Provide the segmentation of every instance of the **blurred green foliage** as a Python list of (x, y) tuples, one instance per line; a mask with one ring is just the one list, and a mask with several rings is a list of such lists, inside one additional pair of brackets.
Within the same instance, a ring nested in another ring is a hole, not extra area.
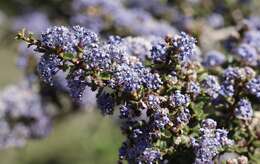
[(0, 58), (1, 56), (0, 65), (0, 88), (2, 88), (7, 85), (11, 83), (11, 84), (15, 83), (22, 78), (22, 72), (17, 69), (16, 64), (16, 59), (17, 57), (16, 52), (14, 46), (7, 46), (5, 42), (4, 44), (2, 40), (0, 43)]
[(7, 150), (0, 153), (0, 163), (3, 164), (73, 164), (87, 164), (85, 163), (105, 164), (116, 163), (117, 159), (116, 155), (121, 143), (122, 139), (119, 132), (119, 129), (114, 127), (112, 122), (110, 118), (105, 118), (94, 112), (88, 112), (84, 114), (79, 114), (68, 117), (64, 120), (56, 125), (51, 135), (45, 139), (41, 140), (30, 141), (25, 148)]

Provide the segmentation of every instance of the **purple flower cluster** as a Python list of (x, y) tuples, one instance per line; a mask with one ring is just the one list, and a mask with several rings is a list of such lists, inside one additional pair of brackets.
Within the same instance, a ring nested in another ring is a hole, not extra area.
[[(134, 163), (143, 162), (150, 163), (158, 161), (159, 158), (160, 160), (160, 152), (154, 153), (156, 152), (149, 152), (149, 149), (151, 149), (152, 145), (151, 146), (152, 140), (152, 134), (148, 125), (146, 125), (141, 128), (136, 128), (132, 129), (132, 127), (131, 127), (133, 123), (129, 122), (130, 123), (125, 123), (127, 124), (125, 128), (130, 131), (129, 135), (127, 139), (123, 144), (119, 151), (119, 155), (121, 159), (125, 159), (130, 163)], [(131, 125), (130, 126), (130, 127), (127, 126)], [(144, 161), (147, 160), (149, 161)]]
[(202, 122), (202, 127), (200, 130), (201, 136), (196, 140), (197, 139), (192, 139), (192, 144), (195, 152), (196, 158), (194, 163), (197, 164), (206, 164), (204, 163), (210, 164), (214, 164), (213, 159), (221, 152), (219, 152), (222, 147), (225, 146), (233, 144), (233, 141), (229, 140), (227, 136), (228, 132), (226, 130), (220, 129), (216, 129), (217, 124), (214, 120), (210, 119), (207, 119)]
[(178, 116), (177, 115), (176, 121), (178, 125), (182, 124), (186, 124), (190, 122), (189, 121), (191, 117), (191, 115), (189, 109), (185, 108), (183, 111), (182, 110)]
[(209, 25), (210, 26), (213, 28), (217, 29), (223, 27), (225, 22), (224, 23), (224, 19), (222, 15), (217, 13), (212, 13), (214, 14), (209, 15), (207, 19), (207, 22)]
[(59, 27), (55, 26), (47, 29), (46, 32), (42, 33), (41, 37), (41, 41), (43, 45), (43, 46), (55, 49), (56, 48), (66, 53), (71, 53), (75, 55), (78, 51), (78, 47), (82, 47), (86, 48), (86, 46), (97, 43), (99, 39), (98, 38), (96, 34), (90, 31), (85, 28), (79, 26), (75, 26), (70, 29), (66, 27), (62, 26)]
[(181, 106), (185, 107), (189, 105), (190, 101), (190, 98), (186, 95), (182, 94), (180, 91), (176, 91), (175, 93), (171, 95), (169, 99), (170, 103), (170, 105), (174, 108), (181, 107)]
[(160, 105), (161, 101), (159, 96), (153, 95), (148, 95), (147, 100), (147, 104), (148, 108), (154, 109), (155, 110), (160, 108)]
[[(79, 26), (75, 26), (70, 29), (66, 27), (63, 26), (59, 27), (48, 28), (46, 32), (42, 33), (41, 42), (43, 47), (47, 47), (56, 51), (66, 56), (68, 53), (69, 60), (73, 60), (71, 59), (77, 57), (82, 53), (83, 60), (88, 60), (95, 64), (89, 65), (90, 68), (105, 66), (104, 62), (109, 61), (103, 59), (107, 56), (107, 52), (103, 52), (102, 49), (97, 48), (99, 40), (98, 36), (94, 33), (90, 31), (85, 28)], [(53, 79), (57, 72), (60, 70), (63, 63), (60, 62), (60, 57), (56, 54), (44, 54), (41, 58), (38, 67), (38, 71), (42, 80), (47, 83), (51, 84), (53, 83)], [(67, 84), (70, 89), (70, 93), (73, 99), (77, 101), (81, 98), (86, 87), (87, 86), (83, 69), (78, 69), (73, 70), (68, 74), (67, 79)]]
[(188, 82), (186, 92), (196, 97), (197, 96), (201, 93), (201, 89), (199, 85), (200, 84), (195, 83), (197, 82), (190, 81), (192, 82)]
[(74, 53), (75, 51), (75, 46), (77, 43), (75, 36), (71, 35), (71, 31), (67, 28), (63, 26), (59, 27), (55, 27), (57, 26), (50, 28), (47, 29), (45, 33), (42, 33), (41, 38), (42, 44), (47, 47), (55, 48), (59, 47), (61, 49), (66, 52)]
[(13, 31), (16, 31), (21, 29), (24, 28), (28, 29), (28, 30), (36, 32), (37, 36), (42, 31), (49, 27), (50, 25), (51, 24), (47, 14), (43, 12), (35, 11), (30, 13), (24, 14), (14, 18), (12, 24)]
[(112, 64), (111, 56), (110, 55), (106, 49), (96, 46), (97, 47), (93, 47), (93, 49), (89, 49), (85, 51), (83, 58), (84, 58), (84, 62), (87, 64), (90, 69), (99, 69), (101, 70), (110, 68), (110, 67)]
[(235, 117), (239, 119), (246, 120), (251, 120), (253, 116), (253, 111), (251, 103), (247, 100), (245, 99), (241, 99), (237, 104), (235, 109), (234, 112)]
[(235, 88), (233, 84), (231, 83), (233, 82), (228, 81), (224, 81), (223, 83), (222, 81), (220, 92), (219, 92), (222, 96), (226, 97), (230, 97), (234, 96), (235, 92)]
[(51, 128), (51, 121), (49, 117), (44, 110), (41, 100), (39, 96), (36, 92), (32, 90), (26, 82), (24, 82), (16, 86), (10, 86), (4, 90), (0, 94), (0, 125), (1, 129), (0, 138), (0, 149), (4, 148), (18, 146), (23, 146), (28, 138), (38, 138), (45, 137), (50, 132)]
[(139, 164), (140, 163), (144, 162), (149, 164), (155, 162), (153, 161), (157, 161), (161, 159), (161, 154), (158, 150), (154, 150), (150, 148), (147, 148), (138, 159)]
[(155, 128), (164, 129), (166, 125), (169, 125), (167, 124), (171, 123), (171, 121), (169, 117), (168, 118), (169, 113), (168, 109), (162, 108), (160, 109), (158, 109), (154, 115), (152, 117), (152, 121), (153, 125)]
[(202, 86), (203, 90), (206, 94), (210, 96), (214, 99), (218, 97), (220, 89), (221, 89), (220, 85), (218, 81), (217, 77), (216, 77), (212, 75), (208, 75), (202, 82)]
[[(71, 94), (73, 98), (70, 102), (75, 105), (76, 104), (77, 108), (83, 109), (86, 102), (91, 103), (94, 107), (95, 97), (95, 93), (92, 93), (92, 91), (88, 90), (83, 93), (85, 88), (82, 83), (81, 87), (77, 86), (73, 87), (72, 80), (70, 79), (69, 87), (66, 78), (68, 73), (61, 71), (62, 67), (64, 64), (58, 54), (54, 54), (56, 50), (51, 53), (46, 53), (41, 56), (41, 54), (34, 51), (34, 46), (29, 48), (24, 44), (20, 44), (18, 49), (19, 57), (17, 63), (18, 67), (23, 69), (27, 79), (31, 85), (35, 85), (38, 81), (37, 75), (46, 83), (51, 86), (47, 86), (46, 84), (40, 84), (40, 86), (44, 91), (40, 93), (44, 100), (51, 101), (57, 101), (56, 94), (62, 94), (71, 98), (69, 95), (70, 90), (72, 91)], [(52, 34), (47, 34), (47, 32), (42, 33), (43, 37), (40, 40), (47, 36), (52, 38), (55, 41), (55, 37), (49, 35), (55, 34), (57, 38), (60, 37), (58, 33), (65, 38), (66, 34), (62, 35), (62, 33), (66, 33), (65, 31), (70, 31), (67, 36), (71, 35), (71, 39), (77, 40), (78, 44), (74, 48), (74, 53), (78, 53), (75, 51), (79, 51), (79, 53), (86, 53), (93, 47), (97, 46), (98, 38), (96, 34), (82, 27), (78, 26), (74, 26), (73, 28), (69, 29), (65, 27), (60, 28), (60, 31), (58, 32), (58, 27), (49, 28), (49, 31), (53, 31)], [(78, 56), (68, 51), (65, 51), (57, 45), (57, 51), (61, 51), (61, 56), (66, 56), (70, 58), (72, 54), (74, 56)], [(76, 71), (75, 70), (71, 72), (70, 77), (74, 77), (76, 73), (71, 73)], [(90, 95), (90, 97), (85, 96), (81, 99), (82, 95)], [(80, 102), (78, 101), (79, 97), (82, 101)], [(41, 43), (45, 46), (49, 46), (47, 45)], [(60, 44), (58, 43), (52, 43), (55, 44)], [(54, 103), (59, 103), (58, 101)], [(33, 26), (30, 28), (34, 28)], [(34, 55), (37, 53), (38, 55)], [(37, 69), (37, 71), (34, 70)]]
[(134, 92), (139, 90), (143, 88), (141, 87), (146, 87), (150, 89), (157, 89), (161, 86), (162, 82), (158, 74), (152, 74), (149, 69), (144, 67), (139, 61), (138, 63), (132, 64), (131, 65), (125, 64), (120, 65), (116, 68), (112, 78), (110, 81), (110, 85), (113, 86), (119, 86), (126, 92)]
[(218, 51), (213, 50), (208, 52), (207, 52), (202, 62), (203, 66), (208, 67), (206, 68), (210, 68), (222, 65), (225, 61), (225, 55)]
[(248, 44), (241, 44), (236, 50), (236, 54), (239, 60), (243, 63), (247, 65), (250, 65), (255, 66), (257, 63), (257, 53), (255, 48)]
[[(113, 114), (113, 110), (115, 105), (115, 100), (112, 95), (113, 94), (108, 93), (104, 91), (100, 93), (97, 96), (97, 105), (98, 107), (104, 115), (106, 115)], [(126, 107), (121, 108), (122, 110), (122, 116), (126, 117), (127, 115), (126, 111), (125, 110)]]
[(160, 43), (153, 45), (153, 46), (151, 50), (151, 59), (155, 62), (165, 62), (167, 58), (167, 47), (166, 43)]
[[(83, 48), (83, 52), (84, 54), (88, 54), (89, 48), (89, 47), (93, 46), (98, 42), (98, 38), (96, 34), (86, 29), (79, 26), (75, 26), (71, 29), (69, 29), (63, 26), (59, 27), (56, 27), (50, 28), (44, 33), (42, 33), (41, 40), (42, 45), (43, 47), (47, 47), (55, 50), (66, 55), (67, 54), (71, 54), (75, 57), (78, 53), (79, 49)], [(41, 58), (39, 63), (38, 66), (38, 71), (40, 75), (44, 82), (52, 84), (52, 82), (54, 75), (61, 69), (59, 68), (62, 64), (58, 55), (56, 54), (44, 54)], [(67, 85), (70, 85), (69, 88), (73, 88), (71, 82)], [(75, 72), (74, 75), (70, 75), (70, 77), (74, 77)], [(75, 93), (75, 95), (79, 95), (81, 94)], [(86, 46), (88, 49), (85, 50)], [(81, 92), (85, 89), (80, 89), (82, 90)]]
[(190, 60), (195, 58), (194, 55), (195, 55), (194, 50), (196, 41), (195, 38), (192, 37), (183, 32), (181, 32), (179, 36), (174, 37), (172, 41), (173, 48), (178, 52), (178, 60), (182, 63), (189, 63), (192, 61)]
[(76, 70), (75, 70), (68, 75), (67, 78), (67, 84), (70, 90), (70, 92), (69, 90), (71, 96), (74, 100), (75, 101), (81, 100), (82, 97), (85, 89), (87, 85), (87, 80), (85, 79), (84, 70), (80, 69)]
[(127, 37), (122, 40), (122, 43), (126, 48), (127, 53), (132, 55), (135, 56), (139, 57), (142, 61), (144, 60), (146, 56), (151, 56), (151, 52), (150, 52), (152, 48), (152, 44), (153, 40), (157, 39), (158, 38), (150, 37)]
[[(161, 38), (151, 39), (145, 39), (145, 37), (134, 37), (122, 38), (118, 36), (110, 37), (107, 41), (99, 40), (97, 35), (79, 26), (70, 28), (62, 27), (52, 28), (39, 40), (30, 39), (37, 52), (44, 53), (37, 67), (42, 67), (40, 76), (47, 82), (51, 82), (57, 71), (66, 72), (66, 81), (72, 97), (77, 101), (83, 97), (86, 87), (91, 87), (92, 91), (97, 91), (97, 106), (104, 115), (117, 113), (113, 111), (118, 109), (122, 125), (122, 132), (127, 137), (119, 152), (120, 160), (125, 160), (131, 163), (157, 163), (173, 154), (172, 149), (177, 150), (185, 145), (189, 145), (189, 141), (184, 139), (174, 144), (168, 141), (176, 138), (190, 138), (190, 136), (197, 136), (198, 123), (209, 114), (217, 118), (223, 114), (226, 109), (233, 109), (233, 116), (242, 120), (250, 120), (253, 116), (253, 107), (250, 103), (252, 95), (258, 95), (258, 79), (254, 77), (258, 74), (248, 65), (244, 67), (235, 65), (242, 63), (231, 60), (227, 60), (223, 54), (215, 51), (209, 51), (202, 64), (196, 59), (195, 44), (195, 39), (183, 32), (174, 37), (167, 36), (163, 42)], [(196, 156), (195, 163), (212, 163), (213, 159), (227, 146), (233, 143), (227, 138), (228, 132), (222, 129), (217, 129), (217, 123), (211, 119), (206, 119), (201, 123), (200, 136), (192, 144)], [(99, 14), (96, 9), (89, 11), (93, 14)], [(244, 98), (239, 101), (237, 99), (241, 94)], [(231, 61), (234, 66), (226, 66)], [(108, 2), (100, 1), (101, 6)], [(206, 69), (221, 66), (216, 69)], [(214, 108), (208, 112), (207, 108)], [(223, 123), (225, 128), (230, 127)], [(228, 118), (235, 121), (234, 117)], [(25, 35), (20, 35), (21, 39)], [(215, 112), (220, 113), (215, 116)], [(45, 63), (53, 63), (49, 65)]]
[(115, 71), (114, 77), (111, 82), (113, 87), (117, 85), (122, 86), (123, 90), (127, 92), (133, 92), (141, 89), (143, 82), (144, 82), (143, 77), (142, 78), (144, 72), (143, 72), (145, 68), (143, 67), (141, 63), (137, 64), (132, 65), (134, 66), (130, 66), (126, 64), (121, 65), (116, 68), (116, 73)]
[(243, 39), (243, 42), (250, 45), (251, 46), (256, 49), (257, 52), (259, 52), (260, 48), (259, 50), (260, 38), (260, 34), (258, 30), (250, 30), (246, 32)]
[(75, 46), (77, 46), (85, 50), (86, 49), (90, 48), (89, 47), (94, 45), (98, 43), (99, 42), (99, 38), (98, 38), (97, 34), (83, 27), (79, 26), (73, 26), (71, 30), (71, 34), (73, 38), (74, 37), (76, 41), (74, 42), (76, 43)]
[(246, 87), (248, 90), (248, 92), (260, 99), (260, 76), (257, 77), (251, 80), (247, 83)]
[(249, 67), (241, 67), (243, 68), (235, 67), (230, 67), (226, 69), (225, 68), (223, 75), (223, 79), (224, 79), (221, 85), (220, 95), (227, 97), (232, 97), (235, 93), (237, 85), (245, 82), (251, 79), (255, 76), (255, 72)]
[[(259, 30), (252, 29), (248, 31), (247, 31), (243, 37), (243, 39), (241, 45), (243, 45), (243, 47), (239, 49), (238, 47), (237, 52), (237, 53), (240, 58), (241, 61), (248, 65), (253, 66), (259, 66), (260, 62), (260, 57), (259, 53), (260, 51), (259, 47), (260, 43), (260, 34)], [(250, 62), (252, 63), (249, 63)]]
[(125, 119), (129, 118), (131, 113), (131, 109), (129, 105), (123, 105), (119, 107), (120, 116), (118, 116), (122, 119)]
[(38, 65), (38, 70), (37, 68), (40, 77), (44, 82), (49, 84), (52, 85), (53, 85), (53, 78), (55, 75), (59, 70), (59, 66), (61, 65), (61, 61), (58, 57), (57, 55), (53, 54), (46, 54), (41, 57), (41, 58)]
[[(176, 30), (167, 23), (168, 22), (155, 20), (150, 13), (142, 9), (134, 8), (128, 8), (124, 6), (123, 1), (117, 1), (107, 0), (109, 1), (101, 0), (97, 0), (93, 1), (89, 0), (74, 0), (72, 4), (75, 14), (71, 20), (72, 24), (78, 24), (83, 25), (95, 31), (96, 32), (100, 32), (114, 28), (117, 34), (123, 34), (144, 35), (142, 36), (153, 35), (164, 36), (169, 33), (176, 33)], [(136, 26), (131, 26), (134, 24)]]

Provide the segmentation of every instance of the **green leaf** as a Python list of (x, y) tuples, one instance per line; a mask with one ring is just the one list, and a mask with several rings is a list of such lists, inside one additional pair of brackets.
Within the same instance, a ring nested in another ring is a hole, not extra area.
[(192, 103), (191, 105), (196, 118), (199, 120), (201, 120), (205, 119), (207, 115), (205, 114), (203, 110), (205, 103), (206, 102), (201, 102), (197, 103)]
[(260, 141), (256, 141), (258, 140), (254, 141), (253, 140), (253, 145), (256, 147), (260, 147)]
[(153, 64), (151, 60), (147, 59), (144, 61), (144, 65), (147, 67), (152, 66), (152, 64)]
[(257, 164), (259, 162), (260, 158), (260, 153), (258, 152), (254, 153), (253, 155), (251, 154), (249, 154), (249, 156), (252, 161), (252, 163), (256, 163)]
[(75, 56), (71, 53), (65, 53), (63, 56), (64, 59), (67, 60), (72, 60), (74, 57)]
[(163, 149), (167, 148), (167, 144), (166, 141), (158, 140), (155, 144), (155, 146), (163, 150)]
[(106, 72), (101, 72), (99, 75), (99, 77), (103, 80), (110, 80), (111, 76), (110, 77), (110, 73)]

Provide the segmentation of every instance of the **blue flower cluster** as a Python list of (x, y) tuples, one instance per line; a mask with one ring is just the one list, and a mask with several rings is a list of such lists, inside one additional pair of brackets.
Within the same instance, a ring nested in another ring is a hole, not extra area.
[(174, 108), (184, 106), (182, 107), (188, 106), (190, 102), (190, 98), (186, 95), (183, 95), (180, 91), (176, 91), (173, 95), (170, 96), (170, 100), (168, 101), (170, 101), (170, 105)]
[(199, 95), (201, 93), (201, 89), (198, 83), (197, 83), (193, 81), (189, 82), (187, 84), (187, 91), (186, 92), (190, 94), (192, 95), (190, 96), (195, 96), (195, 97)]
[(241, 44), (236, 50), (236, 55), (237, 55), (239, 60), (242, 62), (244, 62), (244, 64), (249, 65), (253, 65), (253, 66), (257, 64), (257, 53), (254, 47), (253, 47), (248, 44)]
[(214, 99), (218, 97), (219, 96), (219, 92), (221, 88), (219, 83), (217, 77), (216, 77), (212, 75), (207, 75), (209, 76), (206, 76), (204, 80), (202, 82), (202, 87), (204, 92)]
[(37, 68), (40, 78), (44, 80), (43, 81), (52, 85), (53, 85), (53, 79), (56, 74), (59, 70), (59, 66), (61, 66), (61, 61), (58, 57), (57, 55), (51, 54), (45, 54), (47, 55), (43, 55), (40, 60), (38, 66), (38, 70)]
[[(102, 92), (100, 92), (97, 96), (97, 103), (98, 107), (102, 112), (104, 115), (113, 114), (113, 110), (115, 105), (115, 101), (112, 95), (111, 94), (104, 91)], [(126, 117), (127, 116), (127, 112), (126, 114), (123, 107), (122, 110), (122, 116)]]
[(120, 1), (104, 0), (96, 0), (92, 1), (88, 0), (74, 0), (72, 4), (73, 12), (74, 13), (73, 18), (71, 21), (72, 24), (79, 24), (83, 26), (87, 27), (97, 32), (102, 32), (102, 31), (114, 29), (115, 33), (120, 34), (129, 33), (133, 35), (155, 35), (164, 36), (169, 33), (176, 33), (176, 29), (171, 26), (165, 21), (159, 21), (154, 18), (150, 13), (144, 10), (136, 8), (129, 8), (125, 7), (123, 1), (119, 0)]
[(177, 36), (174, 38), (173, 39), (171, 44), (172, 44), (174, 49), (178, 52), (178, 54), (177, 56), (180, 63), (190, 63), (193, 58), (194, 60), (196, 54), (194, 52), (195, 45), (196, 41), (195, 38), (192, 37), (183, 32), (180, 32), (182, 33), (178, 36)]
[[(127, 141), (125, 141), (119, 151), (119, 155), (121, 159), (125, 159), (130, 163), (142, 163), (140, 162), (152, 163), (157, 161), (160, 159), (161, 155), (159, 151), (150, 151), (152, 146), (152, 135), (151, 130), (148, 125), (145, 125), (141, 128), (136, 128), (132, 129), (132, 124), (135, 122), (127, 122), (125, 126), (123, 131), (131, 131), (128, 134)], [(147, 161), (144, 160), (149, 160)]]
[(170, 118), (168, 117), (169, 111), (167, 109), (163, 108), (158, 110), (157, 109), (156, 113), (153, 113), (155, 114), (151, 117), (153, 125), (155, 128), (164, 129), (167, 124), (168, 126), (171, 122)]
[(96, 34), (90, 31), (85, 28), (79, 26), (75, 26), (70, 29), (66, 27), (62, 26), (59, 27), (55, 26), (47, 29), (46, 32), (42, 33), (41, 37), (41, 41), (43, 45), (44, 46), (54, 48), (59, 48), (60, 51), (65, 51), (63, 52), (75, 54), (77, 51), (78, 47), (82, 47), (85, 48), (85, 47), (95, 43), (98, 42), (98, 38)]
[(131, 113), (131, 109), (130, 106), (126, 105), (121, 105), (119, 108), (120, 116), (118, 116), (122, 119), (125, 119), (129, 118)]
[(154, 163), (152, 162), (157, 161), (161, 159), (161, 155), (159, 151), (157, 150), (149, 149), (145, 149), (145, 150), (141, 156), (139, 157), (138, 161), (139, 163), (143, 162), (148, 163)]
[(113, 86), (119, 86), (126, 92), (135, 92), (141, 89), (143, 88), (141, 87), (146, 87), (150, 89), (157, 89), (161, 86), (162, 82), (158, 74), (152, 74), (149, 69), (145, 68), (142, 64), (143, 63), (138, 62), (130, 65), (126, 64), (119, 65), (115, 70), (113, 77), (110, 81), (110, 85)]
[(255, 78), (250, 80), (247, 84), (246, 87), (251, 94), (256, 96), (256, 97), (260, 99), (260, 78), (259, 76)]
[[(118, 113), (122, 124), (122, 131), (126, 138), (119, 152), (120, 160), (125, 160), (131, 163), (153, 163), (160, 162), (174, 154), (176, 150), (193, 147), (196, 156), (195, 163), (210, 163), (223, 150), (232, 145), (232, 141), (227, 138), (228, 131), (221, 129), (217, 129), (217, 123), (211, 119), (205, 119), (209, 115), (219, 119), (224, 117), (233, 125), (233, 120), (239, 121), (250, 120), (253, 116), (253, 107), (252, 102), (258, 94), (258, 72), (253, 70), (254, 66), (231, 60), (227, 60), (223, 54), (211, 50), (202, 62), (195, 56), (200, 53), (196, 52), (195, 39), (183, 32), (173, 37), (167, 36), (164, 41), (160, 38), (144, 39), (146, 37), (131, 37), (123, 38), (116, 36), (111, 36), (108, 40), (102, 41), (96, 34), (78, 26), (70, 28), (62, 27), (55, 27), (45, 35), (52, 35), (39, 40), (32, 38), (28, 39), (25, 34), (19, 36), (37, 48), (37, 52), (43, 54), (42, 58), (58, 64), (53, 64), (47, 68), (42, 66), (42, 72), (48, 70), (49, 74), (41, 76), (46, 83), (51, 81), (43, 78), (51, 79), (58, 71), (67, 73), (66, 81), (72, 97), (78, 102), (82, 97), (87, 86), (94, 91), (98, 90), (97, 95), (97, 106), (104, 115)], [(200, 131), (200, 136), (191, 144), (187, 138), (197, 135), (200, 122), (203, 120)], [(67, 45), (61, 41), (66, 40), (71, 35), (74, 41)], [(230, 130), (230, 124), (222, 123), (223, 128)], [(66, 32), (60, 35), (58, 31), (62, 29)], [(234, 62), (232, 66), (228, 65), (229, 61)], [(60, 38), (55, 40), (55, 35)], [(215, 66), (221, 66), (214, 70)], [(244, 134), (238, 134), (240, 138)], [(232, 132), (230, 137), (234, 138)], [(146, 41), (141, 43), (142, 39)]]
[(151, 50), (151, 56), (147, 56), (155, 63), (169, 63), (172, 57), (173, 58), (174, 58), (178, 64), (182, 65), (182, 66), (186, 65), (196, 58), (195, 47), (196, 40), (195, 39), (184, 32), (181, 32), (180, 35), (176, 35), (175, 37), (167, 37), (166, 36), (165, 41), (154, 42)]
[(1, 129), (0, 138), (0, 150), (9, 147), (18, 147), (22, 146), (26, 144), (26, 140), (32, 138), (40, 138), (44, 137), (50, 133), (51, 127), (51, 119), (45, 111), (41, 99), (37, 93), (31, 88), (27, 82), (24, 81), (18, 85), (10, 86), (4, 90), (0, 94), (0, 125)]
[(41, 35), (42, 44), (47, 47), (55, 48), (58, 47), (64, 51), (71, 52), (71, 53), (75, 52), (75, 50), (74, 48), (77, 43), (75, 38), (71, 33), (69, 29), (63, 26), (59, 27), (48, 28), (46, 31), (46, 32)]
[(228, 132), (225, 130), (221, 129), (217, 129), (217, 124), (214, 120), (210, 119), (207, 119), (202, 122), (202, 127), (200, 130), (201, 136), (196, 140), (197, 139), (192, 139), (192, 144), (195, 151), (196, 158), (194, 163), (197, 164), (202, 164), (206, 163), (209, 164), (213, 164), (214, 162), (213, 158), (214, 159), (219, 152), (222, 147), (233, 144), (233, 141), (229, 140), (227, 137)]
[(67, 78), (67, 84), (70, 90), (70, 94), (72, 98), (76, 101), (81, 100), (81, 98), (87, 85), (87, 81), (85, 79), (84, 71), (81, 69), (77, 69), (79, 70), (75, 70), (68, 75)]
[(148, 108), (154, 109), (155, 110), (160, 108), (160, 105), (161, 101), (159, 96), (153, 95), (148, 95), (147, 100), (147, 104)]
[(221, 85), (221, 87), (220, 94), (223, 96), (230, 97), (234, 96), (236, 89), (237, 86), (238, 88), (238, 85), (243, 85), (243, 86), (247, 85), (244, 83), (248, 81), (251, 79), (255, 76), (255, 71), (253, 70), (249, 67), (245, 67), (241, 68), (237, 67), (230, 67), (226, 69), (225, 68), (223, 75), (223, 81)]
[(129, 54), (139, 57), (142, 61), (148, 56), (151, 56), (151, 52), (150, 51), (152, 48), (153, 42), (156, 42), (154, 41), (160, 38), (154, 37), (142, 37), (138, 36), (140, 37), (127, 37), (123, 39), (121, 44), (125, 46), (128, 53)]
[[(260, 25), (258, 16), (251, 16), (251, 0), (216, 1), (206, 2), (202, 0), (183, 0), (179, 1), (145, 0), (80, 0), (64, 1), (61, 6), (59, 1), (37, 2), (37, 6), (24, 6), (35, 2), (31, 0), (18, 2), (24, 10), (13, 21), (14, 31), (24, 27), (35, 32), (35, 36), (25, 31), (21, 32), (18, 38), (24, 40), (30, 47), (29, 51), (20, 50), (21, 57), (18, 64), (23, 68), (32, 88), (39, 88), (42, 103), (52, 103), (60, 109), (78, 110), (85, 103), (91, 103), (98, 107), (103, 115), (112, 114), (119, 114), (120, 121), (116, 122), (122, 124), (122, 131), (126, 138), (120, 150), (120, 163), (124, 160), (130, 163), (193, 163), (212, 163), (226, 154), (242, 152), (251, 160), (257, 150), (258, 137), (258, 127), (254, 123), (254, 114), (258, 113), (260, 94), (260, 80), (259, 76), (260, 56)], [(31, 120), (40, 104), (29, 106), (36, 110), (28, 110), (32, 115), (27, 121), (27, 109), (22, 118), (13, 116), (16, 111), (20, 115), (20, 106), (12, 105), (20, 98), (13, 95), (15, 100), (2, 103), (8, 110), (0, 120), (0, 126), (4, 134), (0, 141), (10, 146), (14, 141), (16, 145), (22, 145), (25, 139), (34, 136), (43, 136), (49, 130), (46, 125), (51, 121), (49, 117), (38, 117)], [(58, 21), (73, 27), (53, 27), (48, 29), (40, 35), (40, 31)], [(224, 146), (233, 146), (227, 135), (239, 146), (234, 149), (228, 149)], [(191, 160), (191, 149), (193, 145), (195, 158)], [(4, 119), (11, 114), (11, 124)], [(69, 102), (64, 103), (63, 95), (69, 98)], [(189, 139), (192, 137), (197, 138), (192, 144)], [(199, 42), (196, 46), (196, 41), (190, 34), (194, 35)], [(2, 28), (2, 13), (0, 13), (0, 23)], [(227, 130), (217, 129), (217, 124)], [(247, 161), (243, 159), (237, 159), (237, 162)], [(10, 109), (9, 102), (16, 110)], [(240, 22), (243, 17), (249, 18)], [(208, 116), (216, 120), (206, 119)], [(238, 23), (237, 28), (231, 28)], [(45, 9), (38, 12), (38, 8)], [(78, 24), (85, 26), (72, 26)]]
[(237, 104), (235, 109), (234, 112), (235, 117), (239, 118), (237, 119), (247, 120), (251, 120), (253, 116), (253, 110), (251, 104), (248, 100), (244, 99), (241, 99)]
[(151, 59), (155, 62), (165, 62), (167, 58), (167, 47), (166, 43), (160, 43), (153, 45), (153, 46), (151, 50)]
[(248, 29), (243, 36), (242, 40), (240, 41), (240, 45), (233, 51), (236, 53), (234, 53), (237, 58), (242, 64), (247, 65), (254, 67), (258, 67), (260, 63), (260, 58), (259, 54), (260, 50), (259, 48), (260, 42), (260, 34), (259, 29), (255, 29), (255, 27), (252, 27)]
[(203, 66), (207, 67), (208, 68), (213, 68), (217, 66), (221, 66), (225, 61), (225, 55), (218, 51), (213, 50), (208, 52), (207, 52), (202, 62)]
[(179, 124), (185, 124), (189, 123), (191, 116), (189, 109), (186, 108), (182, 111), (181, 112), (177, 117), (176, 120), (177, 124), (181, 125)]

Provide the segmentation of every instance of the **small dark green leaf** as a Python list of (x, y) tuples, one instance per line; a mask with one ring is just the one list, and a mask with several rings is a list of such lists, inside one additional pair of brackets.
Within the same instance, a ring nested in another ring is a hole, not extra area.
[(103, 80), (109, 80), (111, 77), (109, 73), (107, 72), (101, 72), (99, 75), (99, 77)]
[(203, 108), (205, 104), (205, 102), (201, 102), (197, 103), (192, 103), (191, 105), (196, 118), (199, 120), (201, 120), (205, 119), (207, 115), (204, 113)]
[(64, 59), (67, 60), (72, 60), (74, 57), (75, 56), (71, 53), (65, 53), (63, 56)]

